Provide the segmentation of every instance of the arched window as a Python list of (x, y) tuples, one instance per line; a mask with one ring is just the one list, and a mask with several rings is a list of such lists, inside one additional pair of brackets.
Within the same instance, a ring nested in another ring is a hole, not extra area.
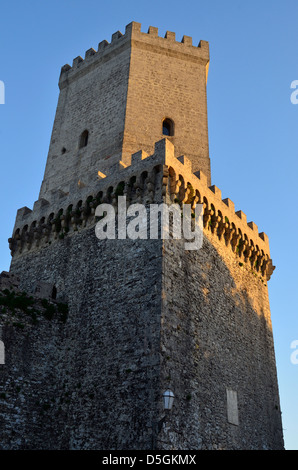
[(87, 146), (88, 142), (88, 138), (89, 134), (87, 130), (86, 130), (81, 134), (79, 144), (79, 148), (82, 148)]
[(167, 118), (163, 120), (162, 127), (162, 131), (163, 135), (168, 136), (173, 136), (174, 134), (174, 123), (171, 119)]

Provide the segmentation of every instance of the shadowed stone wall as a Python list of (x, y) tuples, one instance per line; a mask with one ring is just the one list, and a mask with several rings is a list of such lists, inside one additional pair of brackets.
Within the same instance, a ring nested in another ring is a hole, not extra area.
[[(69, 312), (66, 323), (45, 319), (37, 324), (24, 323), (24, 328), (5, 324), (5, 320), (1, 315), (2, 336), (6, 349), (6, 364), (1, 367), (1, 392), (5, 394), (1, 401), (1, 428), (0, 448), (85, 449), (98, 449), (151, 448), (154, 416), (159, 399), (159, 349), (161, 298), (161, 240), (140, 242), (111, 240), (100, 241), (95, 238), (94, 228), (61, 241), (58, 245), (28, 255), (13, 266), (12, 272), (18, 272), (21, 278), (20, 289), (33, 293), (40, 280), (56, 284), (58, 301), (68, 302)], [(18, 394), (15, 387), (20, 387)]]
[[(266, 283), (243, 265), (231, 254), (208, 232), (204, 238), (204, 246), (200, 251), (186, 252), (181, 241), (166, 241), (163, 262), (163, 298), (161, 341), (163, 388), (173, 390), (176, 397), (172, 411), (168, 414), (158, 442), (161, 449), (283, 449), (283, 437), (271, 321)], [(237, 401), (237, 423), (228, 421), (228, 409), (227, 390), (235, 391)]]
[[(97, 240), (91, 228), (63, 240), (53, 246), (15, 260), (11, 271), (20, 277), (20, 288), (33, 293), (40, 279), (57, 287), (57, 302), (68, 302), (69, 312), (65, 324), (59, 318), (43, 319), (36, 324), (22, 318), (23, 328), (8, 322), (7, 315), (1, 316), (2, 338), (6, 347), (6, 362), (1, 371), (1, 448), (84, 449), (183, 449), (281, 449), (283, 444), (275, 361), (267, 289), (264, 281), (245, 266), (209, 232), (205, 233), (203, 249), (196, 251), (185, 251), (183, 240), (138, 240)], [(228, 419), (227, 390), (236, 391), (238, 423), (233, 425)], [(175, 399), (172, 411), (166, 415), (162, 407), (162, 394), (167, 389), (173, 390)]]

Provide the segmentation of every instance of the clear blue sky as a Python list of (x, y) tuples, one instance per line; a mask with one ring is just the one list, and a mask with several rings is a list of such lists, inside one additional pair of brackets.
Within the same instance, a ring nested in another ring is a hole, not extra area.
[(142, 31), (147, 32), (148, 26), (157, 26), (162, 36), (167, 30), (176, 32), (176, 38), (180, 40), (184, 34), (192, 37), (195, 45), (202, 39), (209, 41), (211, 58), (208, 83), (209, 140), (212, 168), (212, 182), (222, 190), (222, 195), (234, 201), (237, 210), (241, 210), (269, 236), (272, 258), (277, 267), (269, 283), (269, 287), (286, 449), (298, 449), (298, 366), (291, 363), (291, 342), (298, 339), (297, 290), (297, 217), (295, 203), (297, 203), (298, 106), (291, 103), (291, 82), (298, 79), (298, 0), (268, 0), (244, 2), (239, 0), (199, 0), (162, 2), (154, 0), (149, 1), (55, 0), (12, 0), (0, 3), (0, 80), (4, 81), (6, 89), (6, 104), (0, 106), (1, 203), (0, 270), (9, 270), (10, 258), (7, 240), (11, 235), (17, 209), (24, 206), (32, 207), (38, 195), (45, 165), (58, 95), (58, 80), (61, 66), (68, 63), (91, 47), (95, 49), (102, 39), (111, 40), (111, 35), (118, 30), (124, 33), (126, 24), (135, 21), (142, 23)]

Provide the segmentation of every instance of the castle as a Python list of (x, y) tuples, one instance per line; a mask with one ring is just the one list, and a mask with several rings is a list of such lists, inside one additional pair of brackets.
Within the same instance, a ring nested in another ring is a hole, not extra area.
[[(270, 254), (268, 237), (227, 198), (223, 199), (219, 187), (212, 185), (208, 143), (207, 104), (206, 92), (210, 46), (203, 40), (196, 47), (188, 35), (177, 42), (173, 31), (160, 38), (156, 27), (152, 27), (144, 34), (139, 23), (133, 22), (126, 26), (125, 33), (115, 32), (110, 43), (102, 40), (97, 51), (89, 49), (85, 55), (62, 67), (59, 82), (60, 92), (44, 175), (39, 196), (32, 209), (25, 207), (18, 210), (12, 236), (9, 241), (12, 258), (10, 272), (2, 274), (0, 338), (5, 346), (5, 364), (0, 365), (0, 449), (91, 449), (112, 450), (135, 449), (148, 450), (203, 449), (284, 449), (281, 416), (267, 284), (274, 270)], [(164, 239), (98, 239), (95, 234), (96, 206), (106, 202), (116, 208), (119, 196), (125, 196), (128, 204), (179, 203), (203, 206), (203, 245), (200, 250), (186, 251), (182, 240)], [(164, 397), (168, 391), (174, 399), (171, 409), (165, 409)]]

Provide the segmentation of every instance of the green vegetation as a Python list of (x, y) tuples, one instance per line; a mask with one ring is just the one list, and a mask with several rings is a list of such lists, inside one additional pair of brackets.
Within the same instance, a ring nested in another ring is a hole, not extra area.
[[(25, 292), (16, 292), (5, 289), (0, 294), (0, 315), (10, 312), (11, 316), (15, 316), (17, 311), (22, 313), (31, 319), (32, 323), (34, 324), (38, 323), (38, 316), (42, 316), (51, 321), (55, 317), (64, 323), (66, 322), (68, 314), (68, 308), (67, 304), (61, 303), (52, 303), (46, 299), (41, 299), (40, 303), (42, 308), (38, 310), (38, 300), (33, 298), (32, 296), (28, 296)], [(19, 328), (24, 328), (24, 324), (16, 320), (13, 325)]]
[(14, 309), (19, 309), (27, 313), (28, 313), (29, 309), (33, 305), (34, 301), (33, 297), (29, 296), (25, 293), (24, 292), (16, 293), (7, 289), (6, 289), (0, 293), (0, 305), (6, 307), (10, 310), (14, 312), (16, 310)]

